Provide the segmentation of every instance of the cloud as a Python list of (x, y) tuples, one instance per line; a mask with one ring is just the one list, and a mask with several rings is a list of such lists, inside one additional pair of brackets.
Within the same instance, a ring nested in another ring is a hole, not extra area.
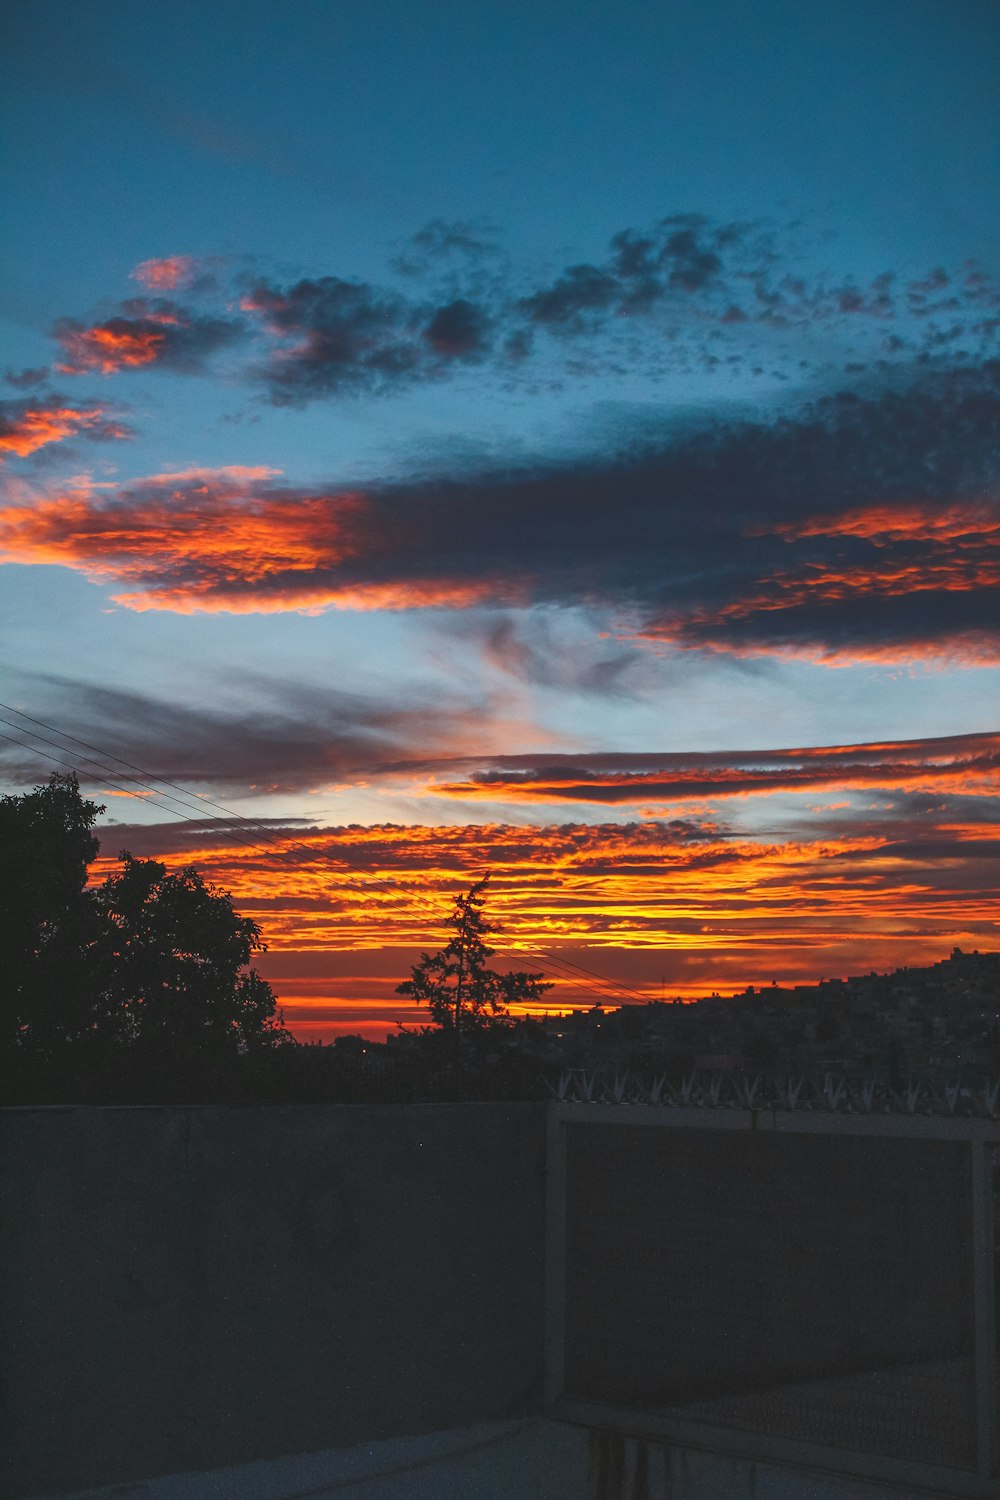
[(462, 641), (477, 646), (483, 661), (495, 671), (530, 686), (609, 698), (627, 698), (633, 701), (645, 686), (653, 686), (649, 654), (640, 646), (609, 641), (588, 625), (586, 633), (565, 629), (562, 613), (549, 610), (506, 612), (478, 611), (462, 623)]
[(460, 298), (438, 308), (423, 331), (423, 336), (435, 354), (446, 360), (468, 358), (485, 352), (489, 346), (490, 320), (482, 310), (467, 300)]
[[(6, 674), (20, 683), (16, 701), (33, 703), (33, 717), (49, 723), (70, 725), (78, 741), (65, 747), (65, 756), (78, 770), (81, 781), (100, 791), (116, 782), (130, 792), (142, 791), (130, 777), (143, 772), (157, 780), (212, 789), (215, 794), (287, 794), (356, 783), (398, 763), (442, 756), (469, 742), (470, 727), (480, 724), (487, 704), (475, 687), (460, 694), (423, 690), (417, 684), (389, 696), (366, 695), (271, 678), (251, 670), (227, 672), (225, 681), (212, 686), (215, 706), (194, 708), (169, 697), (38, 673), (22, 674), (9, 667)], [(7, 773), (22, 783), (46, 779), (52, 767), (43, 754), (2, 742), (0, 752)], [(5, 713), (22, 740), (30, 741), (50, 732)], [(114, 755), (88, 754), (80, 739), (95, 747), (113, 747)], [(205, 817), (212, 820), (214, 810), (206, 806)], [(56, 748), (43, 739), (45, 752)]]
[[(173, 802), (143, 810), (160, 822), (103, 821), (100, 878), (123, 847), (178, 867), (193, 864), (263, 926), (276, 980), (286, 980), (303, 1019), (315, 1000), (335, 1022), (345, 1001), (352, 1019), (377, 1014), (419, 951), (440, 946), (453, 897), (490, 871), (490, 915), (499, 925), (500, 964), (540, 952), (583, 965), (654, 1000), (668, 981), (671, 992), (691, 995), (779, 978), (791, 981), (937, 960), (954, 947), (996, 947), (1000, 938), (994, 899), (1000, 848), (1000, 734), (847, 745), (671, 754), (469, 757), (446, 764), (447, 742), (470, 725), (468, 703), (450, 715), (413, 700), (392, 705), (247, 676), (207, 714), (151, 695), (50, 678), (32, 680), (32, 703), (56, 701), (77, 735), (182, 786), (289, 791), (336, 781), (398, 777), (403, 763), (380, 758), (425, 748), (424, 785), (457, 768), (477, 767), (494, 777), (493, 790), (513, 802), (551, 788), (589, 809), (589, 791), (617, 801), (617, 789), (642, 776), (659, 814), (581, 821), (325, 824), (298, 818), (238, 819), (210, 805)], [(70, 754), (93, 792), (120, 814), (109, 774), (86, 762), (78, 744)], [(548, 964), (558, 983), (553, 1002), (591, 1004), (596, 996), (584, 981)], [(24, 774), (42, 781), (52, 767), (22, 754)], [(426, 746), (427, 728), (437, 721), (442, 744)], [(725, 821), (710, 804), (723, 800)]]
[(1000, 536), (1000, 361), (981, 370), (928, 376), (901, 390), (872, 398), (822, 401), (795, 421), (708, 424), (659, 446), (647, 443), (611, 460), (587, 458), (542, 469), (502, 469), (378, 486), (291, 486), (269, 469), (194, 470), (99, 486), (81, 480), (0, 512), (0, 552), (6, 561), (65, 564), (110, 585), (118, 602), (135, 609), (252, 611), (557, 606), (583, 605), (610, 613), (624, 638), (738, 656), (802, 656), (819, 661), (956, 659), (978, 664), (1000, 660), (997, 559)]
[[(520, 270), (497, 252), (495, 227), (436, 219), (418, 232), (391, 266), (398, 280), (383, 284), (345, 274), (308, 275), (291, 282), (213, 267), (183, 254), (145, 260), (131, 274), (151, 292), (185, 291), (217, 299), (214, 318), (163, 300), (132, 299), (104, 320), (63, 319), (55, 326), (67, 370), (104, 372), (164, 364), (189, 373), (204, 373), (206, 353), (248, 336), (243, 377), (278, 406), (366, 395), (384, 395), (448, 377), (470, 360), (511, 381), (584, 381), (598, 374), (640, 372), (648, 382), (690, 373), (802, 381), (805, 374), (828, 381), (834, 371), (873, 381), (905, 361), (961, 365), (995, 355), (1000, 334), (1000, 285), (972, 263), (906, 281), (887, 270), (865, 281), (801, 270), (808, 259), (792, 229), (759, 222), (720, 222), (698, 214), (671, 214), (646, 227), (621, 228), (595, 260), (574, 260), (543, 275)], [(232, 302), (241, 301), (247, 325), (231, 318)]]
[(19, 372), (9, 370), (5, 372), (4, 378), (7, 384), (21, 390), (34, 389), (46, 382), (50, 371), (47, 366), (24, 368)]
[(443, 266), (452, 267), (455, 263), (474, 264), (493, 258), (498, 254), (499, 227), (486, 221), (445, 220), (437, 218), (430, 221), (407, 241), (402, 253), (393, 262), (393, 268), (402, 274), (410, 276), (424, 275)]
[[(105, 843), (165, 857), (173, 865), (193, 862), (263, 925), (276, 975), (299, 976), (293, 993), (323, 995), (334, 1016), (338, 998), (351, 1001), (353, 992), (389, 999), (417, 949), (440, 946), (453, 896), (490, 870), (490, 916), (499, 923), (498, 962), (547, 953), (582, 965), (654, 1000), (668, 980), (671, 993), (697, 994), (771, 979), (813, 980), (833, 974), (937, 960), (955, 945), (993, 947), (1000, 936), (993, 897), (1000, 840), (995, 826), (950, 830), (930, 811), (903, 840), (893, 830), (841, 826), (836, 836), (765, 839), (721, 833), (710, 824), (679, 819), (586, 825), (564, 821), (531, 828), (501, 823), (465, 826), (268, 827), (269, 841), (254, 849), (198, 824), (111, 829)], [(621, 1002), (607, 986), (602, 993), (542, 960), (558, 983), (554, 1003)]]
[(265, 383), (271, 400), (278, 405), (299, 404), (325, 394), (383, 393), (414, 382), (438, 377), (450, 363), (478, 358), (489, 349), (491, 320), (482, 308), (464, 298), (453, 298), (438, 306), (414, 303), (398, 294), (366, 283), (326, 277), (316, 280), (303, 280), (284, 290), (267, 282), (257, 282), (242, 294), (241, 305), (246, 313), (256, 315), (277, 344), (254, 374)]
[(244, 324), (232, 317), (207, 315), (190, 310), (171, 300), (134, 298), (120, 304), (120, 314), (89, 325), (70, 318), (62, 318), (53, 326), (53, 334), (62, 352), (55, 368), (62, 373), (76, 375), (88, 373), (112, 374), (125, 370), (157, 366), (184, 373), (201, 373), (209, 356), (244, 336)]
[[(670, 215), (647, 229), (626, 228), (612, 236), (605, 259), (569, 265), (547, 282), (512, 300), (512, 311), (562, 339), (611, 334), (647, 322), (670, 337), (672, 364), (699, 357), (715, 369), (731, 351), (778, 363), (788, 371), (802, 367), (802, 335), (819, 331), (845, 348), (863, 350), (875, 361), (909, 348), (910, 353), (966, 349), (961, 357), (986, 357), (995, 346), (1000, 324), (1000, 286), (971, 262), (953, 277), (940, 269), (919, 280), (903, 281), (887, 270), (866, 283), (835, 281), (820, 272), (803, 273), (793, 235), (765, 222), (721, 223), (697, 214)], [(852, 368), (859, 373), (866, 365), (855, 357)]]
[(924, 740), (827, 747), (712, 753), (509, 757), (499, 757), (461, 781), (431, 780), (427, 787), (433, 794), (465, 800), (485, 799), (495, 803), (538, 802), (555, 804), (563, 802), (647, 805), (824, 791), (915, 788), (940, 794), (973, 793), (996, 797), (1000, 792), (1000, 734), (984, 733)]
[[(272, 470), (235, 467), (159, 474), (119, 485), (73, 481), (50, 497), (0, 511), (0, 561), (61, 565), (78, 569), (91, 578), (128, 586), (112, 596), (130, 608), (193, 611), (269, 612), (291, 610), (463, 607), (491, 597), (500, 587), (493, 578), (445, 576), (434, 557), (425, 577), (408, 567), (402, 577), (399, 555), (417, 544), (418, 516), (397, 515), (394, 501), (347, 490), (308, 491), (275, 483)], [(521, 585), (513, 578), (501, 592), (518, 598)]]
[(0, 401), (0, 463), (3, 453), (25, 458), (43, 447), (73, 437), (83, 437), (91, 441), (110, 441), (133, 437), (132, 430), (114, 415), (115, 409), (100, 401), (92, 401), (74, 404), (53, 393), (17, 401)]
[(193, 257), (186, 255), (173, 255), (173, 256), (147, 259), (136, 266), (130, 275), (148, 290), (155, 291), (164, 291), (180, 289), (189, 286), (197, 273), (197, 262)]
[[(421, 381), (440, 379), (455, 362), (492, 356), (508, 374), (513, 354), (523, 360), (530, 352), (532, 331), (545, 328), (565, 339), (612, 328), (623, 317), (650, 317), (658, 305), (702, 295), (713, 304), (725, 282), (721, 252), (731, 255), (734, 275), (760, 274), (767, 259), (756, 232), (742, 225), (714, 226), (701, 216), (681, 215), (662, 220), (650, 238), (626, 229), (613, 238), (605, 265), (571, 264), (548, 283), (524, 291), (508, 270), (482, 268), (496, 250), (490, 232), (473, 225), (435, 220), (416, 235), (394, 268), (409, 278), (422, 277), (429, 283), (424, 295), (405, 294), (370, 283), (327, 276), (284, 287), (269, 282), (251, 286), (242, 299), (245, 311), (259, 313), (270, 333), (283, 341), (254, 372), (277, 404), (298, 403), (336, 394), (383, 393)], [(718, 311), (732, 318), (732, 288)]]
[(577, 331), (584, 328), (586, 317), (605, 312), (618, 300), (621, 285), (614, 276), (590, 264), (579, 264), (568, 267), (555, 282), (523, 299), (521, 306), (531, 321)]
[[(212, 470), (195, 469), (154, 475), (131, 484), (97, 486), (88, 481), (72, 481), (55, 498), (0, 511), (0, 559), (80, 566), (89, 576), (136, 583), (141, 591), (126, 596), (133, 607), (156, 607), (158, 603), (184, 610), (198, 608), (199, 596), (210, 594), (228, 575), (236, 584), (236, 592), (260, 583), (258, 607), (266, 609), (276, 580), (290, 584), (297, 574), (311, 580), (320, 569), (333, 570), (353, 545), (349, 535), (351, 517), (363, 502), (349, 492), (307, 496), (273, 491), (274, 470), (263, 467), (231, 466)], [(309, 607), (317, 591), (307, 581), (297, 595), (299, 607)]]
[(586, 263), (568, 266), (553, 282), (521, 299), (519, 306), (531, 321), (558, 329), (562, 333), (583, 331), (598, 315), (612, 313), (618, 317), (647, 313), (674, 295), (712, 294), (724, 289), (728, 313), (733, 291), (724, 273), (723, 252), (730, 252), (740, 275), (763, 275), (770, 258), (749, 226), (730, 225), (714, 226), (702, 215), (678, 215), (664, 219), (651, 231), (621, 230), (611, 238), (609, 259), (599, 266)]

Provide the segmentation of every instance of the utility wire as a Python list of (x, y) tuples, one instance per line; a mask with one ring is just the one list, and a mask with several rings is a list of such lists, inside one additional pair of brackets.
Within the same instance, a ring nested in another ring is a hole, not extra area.
[[(146, 793), (157, 793), (159, 797), (167, 801), (159, 800), (154, 804), (177, 815), (177, 809), (181, 808), (186, 815), (194, 809), (191, 803), (181, 800), (168, 792), (163, 792), (151, 781), (142, 780), (138, 777), (121, 773), (89, 756), (82, 756), (71, 751), (67, 747), (32, 730), (26, 729), (21, 725), (14, 723), (0, 714), (0, 723), (6, 724), (8, 728), (14, 728), (65, 754), (74, 755), (74, 762), (84, 762), (94, 767), (101, 773), (101, 777), (115, 790), (133, 796), (139, 796), (142, 801), (153, 801), (152, 796), (133, 792), (110, 779), (118, 775), (120, 780), (131, 781), (145, 789)], [(21, 747), (45, 755), (44, 751), (36, 750), (34, 746), (25, 746)], [(176, 804), (172, 807), (168, 807), (167, 802)], [(68, 765), (68, 761), (58, 763)], [(54, 730), (58, 734), (62, 731)]]
[[(176, 806), (171, 806), (151, 794), (125, 787), (104, 773), (102, 779), (108, 788), (122, 795), (135, 798), (145, 804), (155, 805), (174, 817), (186, 816), (189, 810), (185, 808), (179, 813)], [(31, 754), (42, 757), (65, 770), (79, 771), (78, 764), (57, 757), (33, 745), (0, 732), (0, 738), (6, 740)], [(232, 841), (254, 852), (259, 852), (261, 844), (241, 837), (239, 832), (231, 828), (226, 830)], [(286, 863), (301, 864), (277, 847), (276, 855)], [(10, 721), (0, 720), (8, 725)]]
[[(88, 749), (94, 750), (104, 758), (99, 762), (88, 756), (82, 758), (94, 765), (105, 775), (115, 775), (156, 791), (162, 786), (168, 787), (178, 794), (185, 812), (202, 812), (202, 805), (214, 807), (226, 815), (226, 819), (236, 821), (258, 830), (259, 839), (274, 846), (279, 851), (289, 846), (280, 844), (261, 822), (216, 802), (200, 793), (192, 792), (162, 777), (157, 777), (112, 752), (106, 751), (7, 705), (0, 702), (0, 709), (16, 714), (25, 719)], [(108, 759), (139, 773), (139, 776), (130, 776), (111, 770), (105, 763)], [(20, 725), (11, 725), (0, 717), (1, 721), (49, 744), (55, 744), (34, 731), (26, 730)], [(315, 856), (316, 851), (303, 844), (292, 845)], [(209, 815), (203, 820), (221, 824), (223, 819)], [(173, 801), (179, 800), (170, 793), (159, 793)], [(68, 752), (65, 746), (55, 745), (59, 749)]]
[[(174, 816), (188, 817), (192, 811), (201, 812), (201, 803), (219, 808), (227, 817), (226, 833), (236, 842), (255, 851), (266, 842), (285, 863), (298, 863), (286, 852), (290, 845), (280, 843), (257, 822), (198, 793), (193, 793), (163, 778), (156, 778), (127, 760), (33, 717), (9, 705), (0, 703), (0, 707), (71, 741), (141, 773), (141, 777), (111, 771), (107, 765), (91, 756), (78, 757), (99, 770), (111, 789), (159, 807)], [(582, 983), (588, 988), (600, 985), (606, 996), (642, 1002), (645, 998), (633, 990), (569, 960), (523, 947), (515, 952), (562, 971), (560, 977)], [(73, 754), (67, 748), (33, 730), (27, 730), (0, 716), (0, 721), (67, 754)], [(242, 838), (228, 820), (235, 820), (257, 830), (257, 843)], [(40, 755), (67, 769), (76, 769), (69, 762), (58, 760), (33, 746), (14, 740), (21, 748)], [(297, 841), (289, 847), (300, 850), (312, 860), (325, 857), (321, 851)], [(369, 883), (378, 884), (395, 895), (400, 894), (400, 887), (372, 875)], [(341, 875), (341, 883), (362, 894), (369, 894), (369, 888)], [(112, 774), (144, 788), (141, 793), (134, 792), (112, 779)], [(160, 791), (161, 786), (173, 787), (179, 796)], [(511, 958), (516, 955), (509, 950), (499, 950), (502, 957)], [(425, 905), (424, 909), (439, 922), (440, 916)], [(211, 817), (206, 821), (223, 823), (219, 817)]]
[[(209, 815), (204, 821), (217, 824), (226, 823), (225, 832), (237, 843), (256, 851), (262, 843), (271, 847), (283, 862), (297, 864), (286, 851), (290, 848), (299, 850), (313, 860), (332, 857), (301, 842), (281, 843), (260, 823), (200, 793), (193, 793), (166, 778), (156, 777), (124, 758), (36, 718), (10, 705), (0, 702), (0, 708), (102, 756), (101, 762), (90, 756), (76, 757), (95, 767), (113, 790), (159, 807), (173, 816), (189, 818), (192, 812), (201, 813), (203, 805), (217, 808), (226, 815), (225, 819)], [(645, 996), (584, 966), (546, 952), (520, 947), (515, 952), (563, 972), (561, 976), (593, 990), (599, 984), (607, 997), (645, 1002)], [(402, 894), (399, 883), (394, 885), (374, 875), (370, 876), (368, 885), (359, 884), (338, 872), (341, 883), (362, 894), (370, 894), (369, 884), (377, 884), (394, 895)], [(65, 769), (77, 769), (70, 762), (59, 760), (36, 747), (0, 733), (0, 737), (31, 753), (40, 755)], [(74, 754), (67, 747), (0, 716), (0, 721), (66, 754)], [(231, 819), (256, 831), (256, 842), (240, 837)], [(108, 759), (139, 773), (135, 775), (114, 771), (106, 764)], [(138, 793), (120, 785), (120, 780), (131, 781), (143, 789)], [(424, 909), (439, 923), (440, 915), (424, 903)], [(513, 958), (516, 954), (508, 950), (499, 950), (502, 957)], [(161, 791), (161, 787), (173, 788), (172, 792)]]
[[(290, 848), (300, 850), (312, 860), (324, 857), (321, 851), (301, 843), (281, 843), (260, 823), (199, 793), (194, 793), (164, 778), (156, 778), (133, 763), (4, 703), (0, 703), (3, 709), (137, 772), (139, 776), (113, 771), (103, 762), (91, 756), (79, 757), (97, 768), (113, 789), (151, 803), (176, 816), (188, 816), (192, 810), (201, 813), (201, 803), (217, 808), (226, 815), (226, 833), (236, 842), (255, 851), (263, 841), (275, 850), (277, 857), (288, 863), (296, 863), (286, 851)], [(570, 960), (520, 946), (515, 952), (562, 971), (561, 977), (583, 983), (588, 989), (600, 984), (606, 996), (641, 1002), (645, 999), (634, 990)], [(33, 730), (27, 730), (0, 716), (0, 721), (67, 754), (67, 748)], [(257, 843), (242, 838), (232, 826), (232, 819), (257, 831)], [(143, 792), (138, 795), (109, 778), (113, 775), (143, 787)], [(369, 880), (396, 895), (400, 894), (399, 885), (391, 885), (375, 875)], [(363, 894), (370, 893), (368, 888), (341, 875), (341, 883)], [(42, 751), (14, 740), (30, 753), (46, 754)], [(511, 958), (516, 955), (509, 950), (499, 950), (502, 957)], [(178, 795), (160, 791), (161, 786), (171, 787)], [(438, 914), (425, 905), (424, 909), (438, 921)], [(68, 770), (74, 768), (64, 761), (54, 761)], [(223, 823), (219, 817), (211, 817), (205, 821)]]
[[(95, 766), (101, 773), (101, 779), (110, 789), (123, 795), (135, 798), (143, 803), (156, 806), (174, 817), (189, 817), (192, 807), (165, 793), (155, 796), (156, 787), (138, 791), (122, 785), (113, 779), (114, 774), (106, 767), (88, 757), (76, 756), (73, 761), (60, 759), (35, 746), (16, 739), (9, 735), (0, 733), (0, 738), (6, 739), (32, 754), (44, 757), (67, 770), (78, 771), (81, 759)], [(226, 828), (227, 835), (235, 842), (255, 852), (260, 850), (260, 840), (252, 841), (241, 837), (239, 832), (230, 826)], [(278, 857), (288, 863), (297, 863), (272, 839)], [(133, 777), (123, 777), (144, 788), (149, 785)], [(71, 755), (71, 751), (46, 739), (47, 743)], [(10, 727), (20, 728), (1, 717), (0, 722), (5, 723)], [(200, 820), (221, 823), (223, 819)], [(171, 805), (161, 797), (170, 797)], [(22, 729), (22, 733), (32, 734), (32, 731)]]
[(573, 981), (598, 993), (596, 986), (600, 985), (605, 999), (622, 999), (632, 1002), (646, 1003), (646, 997), (638, 992), (582, 966), (545, 952), (537, 952), (527, 948), (514, 949), (498, 950), (503, 958), (523, 956), (543, 964), (550, 969), (554, 968), (563, 972), (556, 977), (569, 981)]
[[(64, 760), (34, 746), (7, 734), (0, 732), (0, 738), (6, 740), (33, 755), (40, 756), (67, 770), (76, 771), (79, 767), (73, 762)], [(159, 802), (153, 796), (145, 796), (140, 792), (133, 791), (116, 783), (108, 777), (103, 777), (109, 788), (123, 795), (134, 797), (161, 807), (175, 816), (178, 815), (175, 809)], [(6, 719), (0, 722), (9, 723)]]
[[(312, 859), (323, 856), (322, 852), (300, 842), (289, 844), (280, 842), (258, 822), (230, 809), (222, 808), (228, 817), (204, 816), (200, 802), (221, 808), (221, 804), (215, 803), (197, 793), (190, 793), (173, 783), (144, 772), (141, 777), (119, 772), (91, 756), (76, 755), (74, 759), (94, 766), (111, 789), (156, 806), (176, 817), (190, 818), (192, 813), (199, 814), (198, 821), (224, 826), (222, 830), (235, 842), (257, 852), (263, 843), (270, 845), (279, 859), (291, 864), (300, 864), (287, 850), (298, 849)], [(0, 715), (0, 722), (69, 755), (75, 754), (65, 746), (14, 723)], [(59, 760), (34, 746), (14, 740), (20, 747), (51, 760), (67, 769), (80, 769), (75, 763)], [(233, 822), (258, 831), (255, 840), (242, 839)], [(347, 876), (341, 876), (341, 883), (363, 894), (369, 894), (367, 886), (354, 882)], [(43, 725), (54, 733), (82, 745), (88, 744), (52, 726)], [(399, 887), (373, 876), (373, 881), (395, 894), (399, 894)], [(131, 781), (144, 790), (137, 792), (120, 785), (121, 781)], [(108, 758), (126, 766), (133, 764), (107, 752)], [(176, 788), (177, 795), (159, 790), (161, 785)], [(39, 725), (43, 722), (26, 715), (21, 715)], [(16, 708), (8, 712), (21, 713)]]

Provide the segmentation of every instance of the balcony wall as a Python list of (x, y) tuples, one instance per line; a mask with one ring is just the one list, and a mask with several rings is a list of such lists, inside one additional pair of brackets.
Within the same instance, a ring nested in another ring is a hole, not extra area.
[(20, 1497), (88, 1491), (90, 1500), (324, 1500), (347, 1489), (362, 1500), (458, 1494), (483, 1500), (728, 1500), (856, 1500), (920, 1492), (991, 1500), (996, 1492), (992, 1190), (1000, 1187), (1000, 1129), (979, 1120), (593, 1105), (484, 1104), (370, 1107), (17, 1109), (0, 1112), (4, 1194), (0, 1223), (4, 1316), (2, 1432), (7, 1492)]
[(23, 1494), (123, 1481), (502, 1420), (537, 1410), (541, 1381), (545, 1107), (528, 1103), (390, 1107), (21, 1109), (2, 1112), (5, 1197), (1, 1262), (8, 1323), (3, 1434), (9, 1492)]

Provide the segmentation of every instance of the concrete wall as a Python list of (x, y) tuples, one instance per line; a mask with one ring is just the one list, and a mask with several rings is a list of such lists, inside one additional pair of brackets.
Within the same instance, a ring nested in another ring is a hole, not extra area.
[(566, 1389), (572, 1395), (647, 1407), (910, 1363), (969, 1359), (973, 1350), (970, 1150), (964, 1142), (683, 1130), (584, 1124), (567, 1128)]
[(5, 1196), (0, 1270), (7, 1305), (3, 1448), (14, 1495), (115, 1482), (504, 1419), (536, 1410), (541, 1378), (544, 1105), (478, 1104), (441, 1106), (8, 1110), (1, 1117)]
[[(607, 1407), (632, 1406), (637, 1426), (616, 1434), (619, 1417), (554, 1408), (577, 1426), (539, 1421), (543, 1323), (545, 1105), (12, 1110), (0, 1113), (4, 1189), (0, 1269), (5, 1307), (3, 1431), (9, 1493), (19, 1496), (88, 1491), (104, 1500), (320, 1500), (324, 1496), (539, 1500), (875, 1500), (880, 1486), (698, 1449), (697, 1422), (786, 1437), (783, 1411), (691, 1411), (692, 1398), (739, 1392), (876, 1364), (879, 1389), (860, 1403), (865, 1423), (886, 1426), (888, 1364), (942, 1359), (970, 1363), (969, 1142), (619, 1125), (568, 1125), (565, 1234), (566, 1392)], [(905, 1367), (904, 1414), (932, 1436), (944, 1422), (962, 1452), (927, 1456), (910, 1438), (874, 1447), (869, 1432), (811, 1435), (821, 1446), (960, 1465), (974, 1430), (971, 1385), (958, 1418), (937, 1397), (921, 1406), (924, 1377)], [(691, 1418), (676, 1444), (638, 1438), (641, 1406)]]

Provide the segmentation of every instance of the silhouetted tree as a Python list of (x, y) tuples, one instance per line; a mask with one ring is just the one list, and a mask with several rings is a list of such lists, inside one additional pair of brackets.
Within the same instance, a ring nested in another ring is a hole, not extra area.
[(542, 974), (514, 970), (501, 974), (487, 967), (487, 961), (494, 953), (485, 940), (494, 929), (483, 916), (482, 908), (488, 875), (455, 900), (452, 921), (454, 935), (445, 948), (435, 955), (424, 954), (420, 963), (412, 967), (411, 979), (399, 985), (396, 991), (428, 1009), (435, 1024), (452, 1037), (456, 1048), (463, 1038), (481, 1040), (513, 1026), (508, 1007), (537, 1001), (551, 985), (542, 980)]
[(158, 861), (135, 859), (122, 852), (123, 870), (93, 892), (99, 931), (89, 959), (96, 1003), (109, 1039), (181, 1061), (208, 1053), (219, 1055), (271, 1044), (286, 1037), (270, 986), (253, 970), (246, 971), (253, 953), (264, 948), (258, 924), (235, 913), (230, 895), (212, 891), (193, 867), (171, 874)]
[(92, 911), (85, 893), (88, 866), (100, 848), (90, 829), (103, 807), (82, 798), (75, 775), (53, 774), (48, 783), (25, 795), (0, 797), (0, 1033), (7, 1044), (29, 1036), (37, 1047), (59, 1043), (67, 1031), (69, 1020), (64, 1001), (66, 987), (79, 982), (79, 957), (88, 940)]
[(121, 854), (123, 869), (95, 888), (86, 889), (87, 867), (100, 848), (90, 829), (102, 808), (82, 798), (75, 776), (54, 775), (47, 785), (23, 796), (0, 798), (0, 1011), (6, 1048), (37, 1061), (130, 1057), (181, 1065), (269, 1046), (288, 1038), (270, 986), (248, 966), (253, 953), (264, 948), (258, 924), (235, 913), (230, 896), (211, 890), (193, 868), (170, 874), (162, 864)]

